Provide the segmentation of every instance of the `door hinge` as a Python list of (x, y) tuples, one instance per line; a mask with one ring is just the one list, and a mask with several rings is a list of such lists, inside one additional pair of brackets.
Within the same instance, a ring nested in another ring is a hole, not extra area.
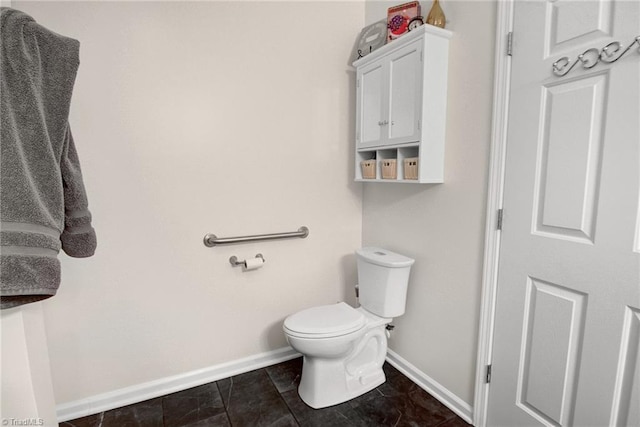
[(423, 51), (420, 51), (420, 62), (423, 62)]
[(507, 35), (507, 51), (506, 53), (508, 56), (512, 56), (513, 38), (513, 32), (509, 32)]
[(486, 368), (486, 374), (485, 381), (488, 385), (491, 381), (492, 365), (487, 365)]
[(498, 210), (497, 217), (497, 230), (502, 230), (503, 224), (503, 210), (502, 208)]
[(360, 135), (359, 131), (356, 131), (356, 140), (358, 143), (360, 139)]
[(360, 79), (357, 79), (357, 88), (361, 87), (360, 86)]
[(417, 126), (418, 130), (421, 130), (421, 120), (418, 120), (418, 124)]

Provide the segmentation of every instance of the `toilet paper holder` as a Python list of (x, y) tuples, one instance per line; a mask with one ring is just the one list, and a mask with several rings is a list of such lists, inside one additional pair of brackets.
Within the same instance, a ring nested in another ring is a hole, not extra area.
[[(230, 264), (235, 267), (238, 266), (242, 266), (247, 269), (247, 265), (246, 260), (239, 261), (237, 257), (238, 256), (231, 256), (229, 259)], [(260, 253), (259, 253), (255, 255), (255, 258), (259, 258), (264, 262), (266, 261), (265, 260), (262, 254)]]

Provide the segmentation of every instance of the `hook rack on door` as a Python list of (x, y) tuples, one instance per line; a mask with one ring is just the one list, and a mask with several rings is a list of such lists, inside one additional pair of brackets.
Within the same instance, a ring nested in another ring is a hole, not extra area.
[(588, 49), (578, 56), (575, 61), (571, 64), (569, 57), (563, 57), (553, 63), (552, 70), (555, 75), (560, 77), (567, 74), (580, 62), (584, 69), (591, 69), (600, 62), (607, 63), (613, 63), (622, 58), (636, 43), (638, 46), (637, 52), (640, 53), (640, 34), (621, 52), (622, 44), (617, 41), (610, 43), (600, 50), (593, 48)]

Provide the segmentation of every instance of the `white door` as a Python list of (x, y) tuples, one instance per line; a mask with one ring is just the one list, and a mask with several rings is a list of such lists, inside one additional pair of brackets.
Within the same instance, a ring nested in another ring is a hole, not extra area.
[(553, 1), (515, 2), (512, 68), (504, 195), (504, 217), (499, 267), (492, 364), (487, 426), (573, 425), (578, 426), (640, 426), (640, 56), (637, 45), (617, 62), (586, 69), (579, 64), (564, 77), (552, 74), (552, 64), (565, 55), (573, 62), (579, 54), (593, 47), (599, 49), (616, 40), (627, 46), (640, 34), (640, 1)]

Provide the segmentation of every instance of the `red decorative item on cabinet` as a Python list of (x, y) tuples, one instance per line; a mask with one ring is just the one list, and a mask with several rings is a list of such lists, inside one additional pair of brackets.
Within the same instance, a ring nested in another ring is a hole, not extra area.
[(409, 22), (414, 18), (420, 16), (421, 9), (420, 4), (418, 1), (411, 2), (392, 7), (388, 9), (387, 24), (387, 32), (389, 41), (396, 39), (409, 31)]

